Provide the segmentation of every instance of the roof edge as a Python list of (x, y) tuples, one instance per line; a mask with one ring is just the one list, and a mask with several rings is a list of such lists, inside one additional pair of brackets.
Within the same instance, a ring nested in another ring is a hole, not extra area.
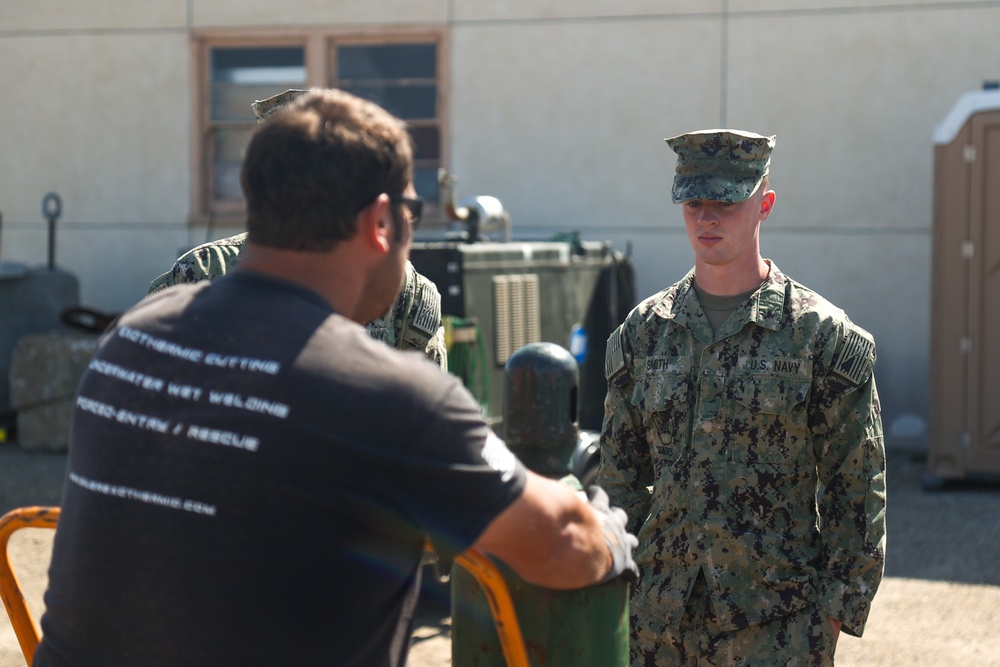
[(942, 121), (935, 126), (933, 137), (933, 144), (938, 145), (950, 144), (956, 137), (969, 118), (976, 113), (989, 110), (1000, 109), (1000, 90), (992, 89), (968, 92), (961, 95)]

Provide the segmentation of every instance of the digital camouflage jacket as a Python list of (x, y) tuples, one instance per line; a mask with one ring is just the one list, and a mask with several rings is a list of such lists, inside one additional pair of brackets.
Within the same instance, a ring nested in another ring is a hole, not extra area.
[(601, 441), (602, 463), (597, 477), (615, 505), (624, 508), (640, 541), (634, 556), (641, 572), (630, 603), (676, 627), (697, 574), (705, 572), (711, 604), (724, 631), (760, 624), (814, 604), (843, 623), (845, 632), (861, 636), (883, 572), (885, 541), (885, 456), (879, 404), (873, 373), (875, 345), (871, 335), (851, 322), (847, 315), (814, 292), (787, 277), (770, 261), (770, 274), (762, 286), (713, 333), (693, 288), (693, 270), (681, 281), (639, 304), (608, 340), (606, 368), (609, 384)]

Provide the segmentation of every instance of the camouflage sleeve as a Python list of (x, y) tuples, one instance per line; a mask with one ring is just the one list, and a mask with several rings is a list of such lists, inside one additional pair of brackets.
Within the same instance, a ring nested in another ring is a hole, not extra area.
[(882, 578), (885, 558), (885, 454), (879, 402), (873, 371), (876, 356), (874, 340), (868, 332), (847, 321), (838, 333), (837, 343), (824, 375), (818, 379), (812, 404), (811, 426), (817, 443), (820, 481), (823, 487), (820, 503), (822, 558), (819, 568), (821, 605), (828, 615), (842, 621), (844, 631), (855, 636), (862, 636), (874, 596)]
[(395, 329), (395, 339), (399, 348), (405, 350), (419, 350), (438, 365), (442, 370), (447, 371), (447, 354), (444, 339), (444, 328), (442, 322), (440, 294), (433, 282), (417, 272), (411, 264), (407, 263), (406, 282), (393, 309), (393, 320), (392, 325)]
[(178, 258), (171, 269), (152, 281), (148, 289), (149, 294), (159, 291), (176, 284), (198, 282), (204, 280), (212, 280), (226, 275), (237, 265), (243, 248), (244, 234), (218, 241), (204, 244), (193, 249)]
[(444, 337), (444, 327), (442, 324), (428, 342), (424, 350), (424, 354), (438, 365), (443, 371), (447, 372), (447, 350)]
[(622, 324), (608, 339), (605, 368), (609, 386), (605, 402), (605, 412), (600, 439), (601, 458), (596, 477), (597, 483), (605, 489), (612, 505), (624, 509), (628, 517), (628, 530), (636, 535), (649, 514), (651, 505), (652, 463), (643, 427), (643, 420), (632, 402), (635, 383), (630, 364), (630, 348)]

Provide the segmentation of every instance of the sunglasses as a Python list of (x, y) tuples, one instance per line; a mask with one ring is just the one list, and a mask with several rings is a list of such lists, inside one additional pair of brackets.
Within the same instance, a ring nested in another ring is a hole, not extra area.
[(412, 198), (397, 194), (389, 194), (389, 199), (391, 202), (404, 204), (409, 210), (411, 218), (412, 229), (416, 229), (422, 215), (424, 203), (422, 199), (416, 198)]

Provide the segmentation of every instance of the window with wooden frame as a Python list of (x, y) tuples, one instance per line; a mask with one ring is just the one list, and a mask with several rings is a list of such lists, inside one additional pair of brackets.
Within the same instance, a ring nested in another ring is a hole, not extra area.
[(192, 221), (196, 223), (222, 218), (236, 222), (243, 217), (244, 205), (239, 182), (239, 171), (244, 149), (256, 123), (250, 106), (253, 101), (269, 97), (290, 88), (337, 87), (375, 102), (407, 122), (415, 147), (415, 186), (419, 195), (429, 203), (425, 217), (438, 215), (437, 169), (442, 166), (444, 131), (441, 36), (434, 34), (409, 34), (397, 32), (385, 35), (343, 36), (308, 34), (297, 38), (239, 40), (202, 38), (198, 44), (202, 86), (199, 96), (196, 139), (198, 157), (193, 190)]

